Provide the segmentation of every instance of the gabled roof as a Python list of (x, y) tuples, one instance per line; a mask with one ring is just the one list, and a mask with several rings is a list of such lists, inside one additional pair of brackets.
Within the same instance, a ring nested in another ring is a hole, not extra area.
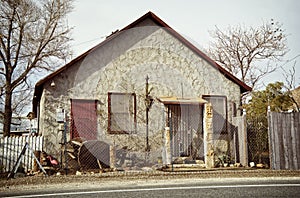
[(71, 61), (67, 64), (38, 82), (36, 83), (35, 87), (33, 103), (33, 112), (36, 112), (37, 103), (40, 99), (42, 93), (43, 85), (48, 82), (53, 78), (77, 62), (83, 60), (91, 51), (95, 50), (109, 42), (114, 38), (121, 34), (125, 31), (135, 27), (140, 23), (147, 19), (151, 19), (154, 23), (163, 28), (180, 41), (190, 49), (220, 71), (224, 76), (235, 83), (240, 86), (241, 92), (247, 92), (253, 89), (250, 87), (223, 68), (196, 47), (182, 36), (174, 30), (168, 25), (153, 13), (149, 12), (144, 15), (132, 23), (122, 29), (122, 30), (114, 32), (113, 34), (107, 37), (104, 41), (87, 51)]

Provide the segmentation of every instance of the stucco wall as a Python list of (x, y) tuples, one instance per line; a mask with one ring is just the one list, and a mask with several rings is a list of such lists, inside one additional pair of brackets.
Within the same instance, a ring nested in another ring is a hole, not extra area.
[[(68, 121), (70, 118), (70, 99), (92, 99), (99, 100), (98, 111), (99, 115), (98, 138), (115, 146), (129, 145), (134, 151), (143, 152), (145, 148), (145, 106), (144, 102), (145, 92), (145, 79), (148, 74), (149, 78), (149, 86), (152, 90), (150, 95), (155, 98), (163, 96), (188, 97), (200, 97), (203, 95), (222, 95), (227, 96), (228, 112), (228, 118), (230, 123), (232, 115), (230, 103), (240, 104), (240, 87), (226, 78), (215, 68), (209, 64), (181, 43), (164, 29), (153, 26), (145, 26), (129, 30), (115, 38), (107, 38), (111, 41), (92, 52), (82, 61), (64, 71), (53, 79), (55, 83), (56, 87), (51, 87), (50, 82), (45, 84), (40, 103), (40, 122), (39, 127), (40, 131), (46, 138), (46, 150), (54, 154), (58, 155), (60, 151), (61, 132), (58, 132), (58, 125), (55, 120), (56, 109), (59, 107), (66, 109)], [(108, 135), (107, 130), (108, 108), (107, 93), (111, 91), (125, 93), (136, 93), (137, 97), (137, 133), (132, 135)], [(153, 159), (160, 155), (162, 143), (162, 132), (165, 126), (165, 119), (164, 106), (156, 100), (155, 101), (149, 113), (149, 139), (151, 147), (151, 155)], [(223, 143), (219, 145), (224, 147)], [(146, 23), (150, 24), (151, 20)]]

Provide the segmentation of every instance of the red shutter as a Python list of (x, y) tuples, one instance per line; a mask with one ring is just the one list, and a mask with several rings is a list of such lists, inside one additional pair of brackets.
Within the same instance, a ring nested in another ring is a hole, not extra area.
[(78, 137), (80, 137), (86, 140), (90, 140), (97, 139), (97, 101), (95, 100), (87, 100), (71, 99), (71, 126), (70, 131), (71, 139)]

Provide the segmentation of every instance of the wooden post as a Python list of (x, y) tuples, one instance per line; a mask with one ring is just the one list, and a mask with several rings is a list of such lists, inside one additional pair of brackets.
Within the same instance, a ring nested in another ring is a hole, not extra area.
[(247, 135), (247, 130), (246, 115), (243, 115), (241, 118), (240, 123), (241, 121), (240, 125), (241, 129), (238, 132), (240, 133), (238, 137), (239, 137), (239, 147), (240, 159), (240, 163), (245, 166), (248, 167), (248, 156)]
[(170, 129), (169, 127), (165, 127), (165, 129), (163, 133), (163, 148), (164, 146), (163, 153), (163, 163), (164, 165), (168, 165), (171, 164), (171, 148), (170, 139), (171, 141), (170, 134)]
[[(34, 151), (34, 154), (41, 164), (40, 158), (41, 154), (41, 151)], [(37, 172), (39, 169), (38, 164), (34, 159), (34, 163), (33, 172)]]
[(111, 145), (110, 146), (110, 167), (114, 169), (115, 167), (116, 169), (116, 151), (115, 144)]

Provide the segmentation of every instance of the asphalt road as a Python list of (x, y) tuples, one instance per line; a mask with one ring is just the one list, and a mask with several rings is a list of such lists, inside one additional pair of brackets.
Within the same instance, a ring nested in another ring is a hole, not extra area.
[(117, 183), (99, 187), (95, 184), (92, 185), (86, 184), (72, 188), (61, 189), (60, 187), (48, 189), (39, 189), (14, 192), (10, 192), (0, 193), (0, 197), (73, 197), (115, 197), (129, 198), (136, 197), (148, 198), (173, 197), (186, 197), (190, 198), (195, 197), (270, 197), (300, 197), (300, 178), (288, 178), (224, 178), (202, 179), (185, 179), (175, 180), (177, 179), (154, 181), (156, 180), (149, 181), (149, 180), (134, 182), (127, 184), (122, 184), (118, 185)]

